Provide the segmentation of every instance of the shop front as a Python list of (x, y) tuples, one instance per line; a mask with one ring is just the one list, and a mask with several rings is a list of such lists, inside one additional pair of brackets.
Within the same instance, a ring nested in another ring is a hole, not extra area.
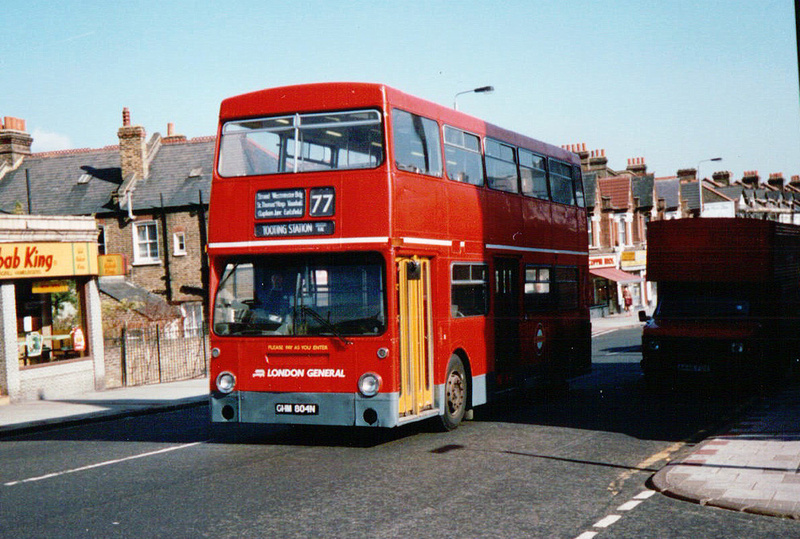
[(593, 297), (593, 304), (591, 308), (591, 317), (601, 317), (628, 312), (633, 312), (635, 306), (641, 303), (641, 291), (640, 286), (643, 280), (641, 277), (619, 269), (616, 255), (611, 254), (605, 255), (590, 256), (589, 265)]
[(0, 216), (0, 324), (3, 338), (0, 347), (0, 393), (16, 400), (55, 398), (104, 387), (105, 375), (100, 302), (97, 284), (97, 227), (94, 219), (89, 217), (14, 216)]

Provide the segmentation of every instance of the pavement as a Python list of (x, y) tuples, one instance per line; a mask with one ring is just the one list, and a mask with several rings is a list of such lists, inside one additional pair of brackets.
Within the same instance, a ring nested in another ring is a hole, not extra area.
[(746, 417), (723, 434), (712, 436), (692, 448), (688, 454), (677, 460), (670, 462), (657, 472), (652, 479), (653, 486), (662, 493), (701, 504), (739, 511), (795, 519), (800, 519), (800, 390), (795, 382), (794, 387), (787, 388), (772, 396), (762, 398)]
[[(795, 385), (774, 395), (760, 399), (745, 418), (724, 433), (711, 436), (693, 447), (687, 446), (685, 454), (667, 464), (652, 477), (652, 486), (664, 494), (705, 505), (778, 517), (800, 519), (800, 389)], [(205, 404), (208, 399), (208, 379), (202, 379), (89, 392), (63, 399), (17, 402), (0, 406), (0, 438), (37, 430)], [(638, 317), (634, 314), (593, 319), (593, 337), (624, 328), (641, 327)]]
[(207, 377), (185, 381), (129, 387), (87, 392), (63, 398), (16, 402), (0, 406), (0, 438), (10, 435), (62, 426), (156, 412), (207, 403), (209, 398), (209, 383)]

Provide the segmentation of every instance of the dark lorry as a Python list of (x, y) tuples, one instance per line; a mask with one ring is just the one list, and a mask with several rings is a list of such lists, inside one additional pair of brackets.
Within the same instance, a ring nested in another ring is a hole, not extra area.
[(795, 366), (799, 353), (798, 316), (800, 312), (800, 227), (768, 221), (738, 218), (699, 218), (651, 222), (648, 227), (647, 279), (657, 283), (658, 304), (651, 319), (640, 312), (640, 319), (646, 322), (643, 332), (641, 365), (647, 381), (659, 383), (681, 375), (718, 380), (767, 383), (779, 379), (791, 367)]

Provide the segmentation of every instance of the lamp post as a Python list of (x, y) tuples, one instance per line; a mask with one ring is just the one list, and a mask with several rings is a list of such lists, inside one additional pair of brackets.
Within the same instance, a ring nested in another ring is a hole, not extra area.
[(699, 161), (696, 169), (696, 173), (698, 181), (699, 188), (700, 206), (701, 212), (700, 216), (702, 217), (704, 208), (703, 191), (702, 177), (700, 175), (700, 164), (706, 162), (717, 162), (722, 161), (722, 157), (717, 157), (713, 158), (705, 159)]
[(494, 91), (494, 87), (489, 85), (490, 86), (485, 86), (476, 88), (469, 90), (456, 93), (454, 97), (454, 109), (458, 111), (457, 104), (457, 100), (458, 96), (469, 93), (490, 93)]

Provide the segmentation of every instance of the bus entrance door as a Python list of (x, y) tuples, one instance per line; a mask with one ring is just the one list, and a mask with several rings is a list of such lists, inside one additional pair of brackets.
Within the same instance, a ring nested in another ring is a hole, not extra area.
[(433, 374), (432, 363), (433, 357), (430, 264), (430, 259), (415, 256), (397, 258), (400, 350), (399, 416), (403, 419), (415, 417), (433, 409)]

